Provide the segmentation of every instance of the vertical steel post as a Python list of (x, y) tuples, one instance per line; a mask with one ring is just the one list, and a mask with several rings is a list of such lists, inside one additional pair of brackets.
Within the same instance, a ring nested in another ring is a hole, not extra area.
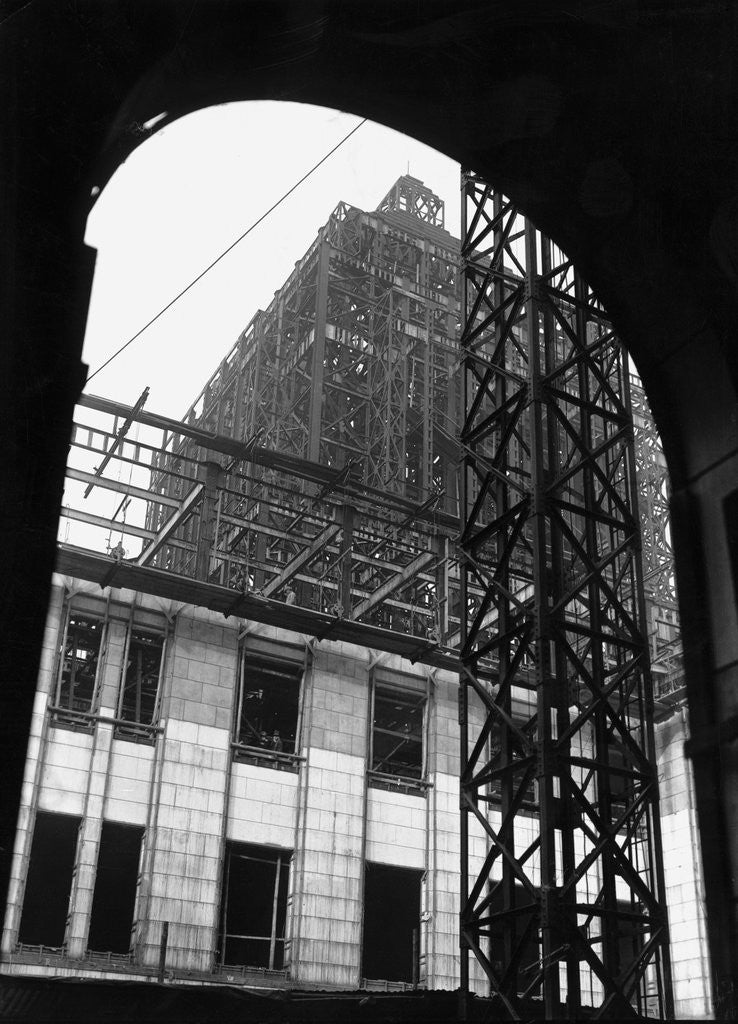
[[(467, 719), (468, 701), (468, 684), (465, 665), (461, 664), (458, 700), (458, 720), (460, 736), (460, 910), (459, 933), (460, 964), (459, 1017), (462, 1021), (467, 1019), (469, 991), (469, 947), (466, 933), (469, 877), (469, 812), (463, 791), (468, 775), (469, 756)], [(467, 577), (468, 568), (462, 552), (460, 552), (459, 572), (460, 578), (460, 647), (463, 652), (467, 641), (467, 616), (466, 611), (468, 600)], [(471, 498), (466, 454), (462, 448), (460, 459), (460, 513), (463, 520)], [(465, 201), (466, 181), (462, 171), (461, 190), (461, 224), (462, 240), (467, 236), (467, 205)], [(469, 400), (468, 373), (462, 369), (462, 409), (467, 410)], [(462, 323), (466, 323), (468, 314), (466, 289), (462, 288), (460, 299)], [(462, 361), (465, 354), (462, 346)]]
[(166, 921), (162, 924), (157, 980), (160, 984), (164, 982), (166, 960), (168, 941), (169, 921)]
[(279, 889), (281, 877), (282, 861), (281, 856), (278, 856), (275, 868), (275, 881), (273, 893), (273, 901), (270, 934), (269, 959), (268, 964), (270, 970), (274, 969), (276, 946), (276, 939), (278, 908)]
[(554, 953), (556, 946), (555, 918), (557, 909), (556, 820), (554, 777), (558, 774), (552, 732), (552, 715), (556, 710), (554, 703), (555, 681), (551, 654), (552, 640), (549, 618), (551, 593), (549, 528), (546, 490), (550, 480), (545, 459), (546, 411), (542, 383), (546, 367), (539, 319), (537, 233), (530, 221), (525, 220), (525, 301), (531, 429), (530, 482), (530, 521), (532, 525), (532, 568), (534, 609), (532, 642), (534, 651), (537, 713), (536, 738), (538, 793), (540, 824), (540, 921), (545, 1019), (555, 1019), (561, 1016), (558, 963)]
[(318, 262), (316, 282), (316, 298), (313, 327), (314, 333), (312, 344), (312, 366), (309, 414), (309, 445), (307, 457), (314, 461), (320, 461), (320, 447), (323, 424), (323, 416), (326, 334), (327, 303), (329, 282), (331, 246), (325, 239), (320, 244), (318, 252)]
[(211, 564), (211, 555), (215, 545), (215, 525), (217, 513), (218, 495), (218, 489), (222, 486), (223, 474), (222, 468), (216, 461), (204, 461), (200, 467), (203, 478), (204, 489), (201, 507), (197, 543), (195, 575), (196, 579), (205, 581), (209, 580)]
[(347, 618), (351, 618), (352, 608), (351, 598), (352, 586), (352, 562), (354, 515), (355, 510), (352, 505), (344, 504), (340, 510), (340, 517), (342, 529), (340, 552), (340, 566), (337, 584), (337, 604), (342, 609), (341, 614)]

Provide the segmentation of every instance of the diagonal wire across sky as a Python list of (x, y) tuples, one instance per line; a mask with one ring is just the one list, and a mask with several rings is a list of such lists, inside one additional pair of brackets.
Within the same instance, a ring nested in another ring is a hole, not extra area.
[(358, 131), (368, 121), (364, 117), (292, 186), (207, 266), (145, 324), (87, 377), (86, 384), (109, 365), (170, 309), (201, 280), (293, 193)]

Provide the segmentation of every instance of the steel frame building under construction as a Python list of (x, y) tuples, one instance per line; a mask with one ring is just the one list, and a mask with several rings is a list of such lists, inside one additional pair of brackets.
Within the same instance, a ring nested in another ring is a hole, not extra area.
[(602, 310), (564, 255), (482, 180), (465, 175), (462, 243), (445, 231), (443, 202), (416, 178), (402, 176), (373, 213), (341, 202), (266, 311), (258, 311), (181, 423), (135, 407), (85, 395), (75, 427), (64, 516), (82, 539), (60, 544), (1, 951), (3, 972), (144, 977), (296, 988), (459, 988), (488, 996), (500, 1017), (588, 1015), (710, 1016), (710, 990), (690, 775), (680, 749), (686, 736), (663, 455), (641, 390)]

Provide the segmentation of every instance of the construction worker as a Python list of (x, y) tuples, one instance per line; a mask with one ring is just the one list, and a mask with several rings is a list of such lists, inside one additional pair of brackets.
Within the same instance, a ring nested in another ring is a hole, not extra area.
[(126, 555), (126, 551), (123, 546), (120, 540), (114, 547), (110, 549), (110, 555), (116, 562), (120, 563), (124, 559)]

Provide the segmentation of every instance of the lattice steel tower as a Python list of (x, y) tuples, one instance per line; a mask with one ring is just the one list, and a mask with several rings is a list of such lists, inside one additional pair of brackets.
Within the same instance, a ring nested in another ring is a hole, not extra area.
[(655, 696), (671, 702), (686, 698), (684, 671), (676, 588), (673, 549), (671, 539), (669, 500), (670, 494), (670, 481), (663, 448), (640, 379), (631, 371), (630, 388), (633, 421), (642, 547), (642, 555), (650, 653)]
[(229, 355), (187, 414), (187, 421), (244, 439), (257, 434), (266, 446), (338, 468), (353, 462), (356, 480), (422, 502), (434, 489), (446, 491), (446, 503), (455, 510), (455, 431), (459, 414), (454, 402), (459, 390), (451, 376), (457, 360), (458, 299), (457, 290), (458, 241), (444, 229), (444, 203), (420, 181), (407, 175), (398, 180), (374, 213), (362, 211), (341, 201), (267, 309), (256, 314)]
[(635, 458), (626, 358), (601, 308), (566, 256), (487, 183), (471, 173), (464, 175), (461, 263), (465, 416), (462, 431), (462, 670), (460, 698), (462, 733), (462, 993), (468, 985), (468, 949), (474, 952), (504, 1013), (514, 1020), (531, 1014), (531, 998), (543, 998), (546, 1017), (621, 1017), (637, 1011), (658, 1017), (672, 1014), (652, 718), (653, 712), (640, 549)]

